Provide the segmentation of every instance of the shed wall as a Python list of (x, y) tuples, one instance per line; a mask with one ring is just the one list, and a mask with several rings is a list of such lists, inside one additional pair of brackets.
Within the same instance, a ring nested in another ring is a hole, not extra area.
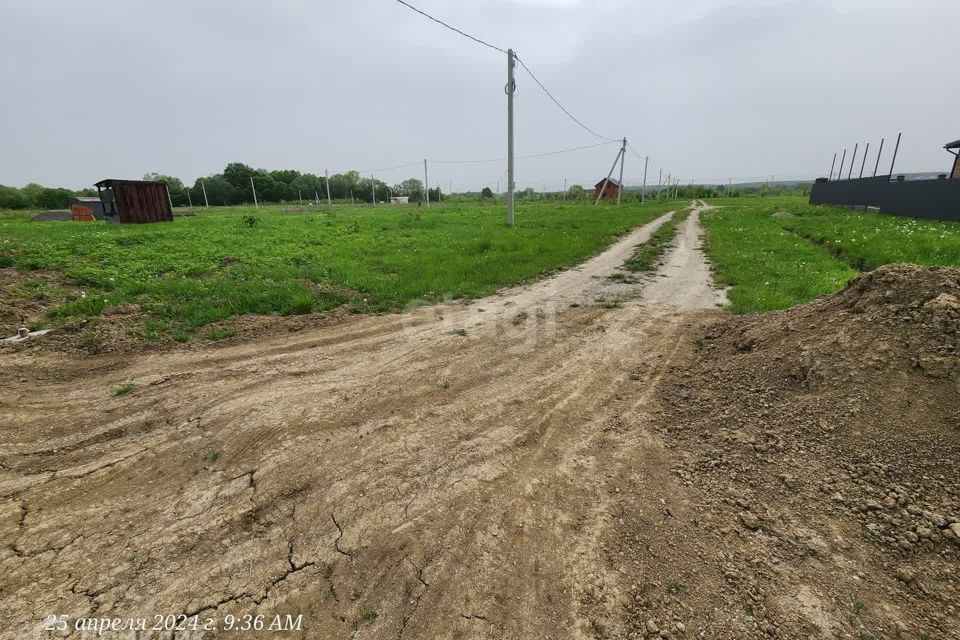
[(147, 223), (167, 221), (173, 221), (173, 215), (165, 185), (161, 183), (129, 182), (121, 182), (117, 181), (112, 186), (121, 223)]

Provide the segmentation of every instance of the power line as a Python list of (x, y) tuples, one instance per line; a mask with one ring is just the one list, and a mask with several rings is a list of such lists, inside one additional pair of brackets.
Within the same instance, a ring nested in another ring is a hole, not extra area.
[(642, 160), (645, 159), (645, 156), (641, 156), (632, 146), (628, 141), (627, 145), (630, 150), (637, 158)]
[[(516, 159), (530, 159), (555, 155), (595, 148), (619, 142), (612, 139), (612, 141), (565, 149), (516, 157)], [(503, 162), (507, 158), (494, 158), (492, 159), (460, 160), (430, 160), (431, 163), (446, 164), (463, 164), (484, 163)]]
[(410, 163), (391, 167), (376, 169), (360, 169), (355, 171), (362, 174), (369, 173), (379, 173), (386, 172), (398, 169), (406, 168), (414, 166), (418, 166), (422, 163), (419, 161)]
[(403, 0), (395, 0), (399, 3), (405, 6), (419, 14), (453, 31), (478, 43), (503, 53), (507, 53), (506, 50), (491, 44), (469, 34), (438, 19), (411, 5)]
[(577, 118), (559, 102), (519, 57), (515, 55), (514, 57), (531, 77), (551, 100), (572, 120), (585, 130), (597, 138), (610, 142), (618, 142), (618, 141), (599, 134), (595, 131), (587, 126)]

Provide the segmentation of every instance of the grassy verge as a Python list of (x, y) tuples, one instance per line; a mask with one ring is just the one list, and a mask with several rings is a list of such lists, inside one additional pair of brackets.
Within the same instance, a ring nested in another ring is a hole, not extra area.
[(708, 231), (707, 252), (713, 262), (718, 281), (731, 287), (731, 309), (736, 312), (763, 311), (790, 307), (836, 290), (860, 271), (891, 263), (912, 263), (924, 265), (960, 266), (960, 223), (925, 221), (908, 218), (809, 205), (804, 198), (770, 198), (766, 199), (732, 199), (710, 202), (724, 207), (702, 215), (702, 219)]
[(645, 272), (655, 270), (663, 255), (671, 245), (679, 224), (685, 220), (689, 214), (689, 210), (685, 209), (678, 212), (668, 221), (662, 225), (653, 233), (648, 241), (638, 246), (632, 255), (623, 265), (626, 270), (634, 272)]
[(757, 200), (729, 205), (700, 214), (707, 231), (706, 251), (713, 264), (716, 282), (731, 288), (728, 294), (733, 312), (741, 313), (782, 309), (807, 302), (819, 296), (838, 290), (857, 272), (810, 242), (784, 229), (778, 219), (770, 216), (783, 208), (783, 203)]
[(819, 244), (835, 255), (861, 270), (869, 270), (889, 263), (911, 263), (930, 266), (960, 266), (960, 222), (942, 222), (807, 206), (797, 207), (798, 217), (781, 219), (782, 226)]
[[(504, 228), (502, 207), (474, 205), (419, 207), (336, 207), (330, 212), (288, 213), (278, 208), (235, 208), (174, 219), (174, 223), (147, 225), (108, 225), (104, 223), (33, 222), (21, 215), (0, 216), (0, 262), (24, 272), (54, 272), (77, 290), (75, 296), (49, 310), (53, 320), (64, 322), (79, 316), (95, 316), (123, 304), (134, 304), (146, 315), (143, 331), (150, 339), (164, 335), (185, 339), (206, 325), (246, 314), (301, 314), (348, 304), (354, 311), (391, 311), (412, 302), (475, 297), (579, 262), (609, 245), (614, 238), (676, 206), (676, 202), (655, 204), (594, 207), (580, 204), (524, 205), (518, 208), (516, 230)], [(224, 332), (210, 332), (206, 339), (224, 339)]]

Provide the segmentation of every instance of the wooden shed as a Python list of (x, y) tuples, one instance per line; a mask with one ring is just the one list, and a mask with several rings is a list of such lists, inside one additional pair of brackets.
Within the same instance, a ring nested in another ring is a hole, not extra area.
[(169, 193), (165, 184), (157, 181), (148, 181), (105, 179), (95, 184), (102, 204), (104, 218), (107, 222), (120, 223), (146, 223), (172, 221), (173, 216)]
[[(621, 186), (619, 182), (614, 178), (610, 178), (607, 182), (606, 188), (604, 190), (603, 199), (611, 199), (616, 200), (620, 194)], [(603, 187), (605, 180), (600, 180), (595, 186), (594, 200), (600, 197), (601, 190)]]

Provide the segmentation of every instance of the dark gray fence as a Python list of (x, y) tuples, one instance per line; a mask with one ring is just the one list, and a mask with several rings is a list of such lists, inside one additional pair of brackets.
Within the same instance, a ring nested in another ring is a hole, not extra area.
[(924, 180), (898, 182), (890, 180), (890, 176), (822, 182), (813, 184), (809, 204), (876, 207), (884, 213), (917, 218), (960, 221), (960, 179)]

